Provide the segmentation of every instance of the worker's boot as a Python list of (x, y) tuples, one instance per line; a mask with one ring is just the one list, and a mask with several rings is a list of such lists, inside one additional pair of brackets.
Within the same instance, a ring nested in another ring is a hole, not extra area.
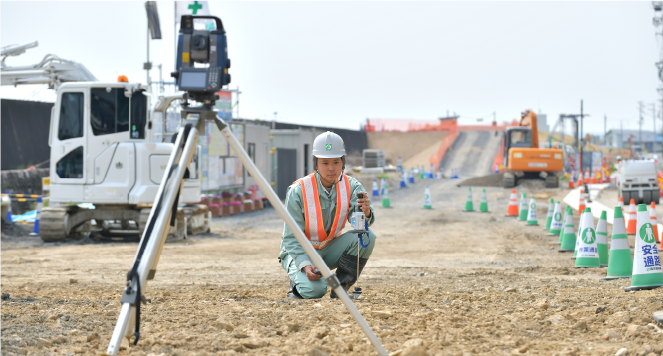
[[(360, 275), (368, 260), (365, 258), (359, 258), (359, 266), (357, 263), (357, 256), (354, 256), (344, 253), (339, 260), (338, 266), (335, 273), (341, 285), (344, 289), (346, 293), (357, 280), (358, 275)], [(338, 295), (332, 289), (330, 297), (333, 298), (338, 298)]]
[(287, 298), (292, 299), (304, 299), (299, 293), (297, 290), (296, 285), (294, 281), (290, 280), (290, 291), (287, 292)]

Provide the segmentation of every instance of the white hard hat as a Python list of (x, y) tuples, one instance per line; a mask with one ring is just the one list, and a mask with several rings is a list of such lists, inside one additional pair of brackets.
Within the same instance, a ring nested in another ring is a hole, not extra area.
[(317, 136), (314, 141), (313, 146), (312, 155), (318, 158), (338, 158), (346, 155), (345, 146), (342, 138), (338, 134), (328, 131), (324, 133)]

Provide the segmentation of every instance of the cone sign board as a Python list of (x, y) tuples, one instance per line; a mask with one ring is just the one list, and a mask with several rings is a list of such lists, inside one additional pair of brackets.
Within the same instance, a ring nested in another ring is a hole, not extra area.
[(425, 191), (424, 204), (423, 208), (426, 209), (432, 209), (431, 199), (430, 196), (430, 192), (429, 187), (426, 187)]
[(581, 217), (582, 221), (582, 226), (579, 235), (576, 260), (576, 267), (599, 267), (599, 255), (597, 243), (597, 237), (595, 229), (594, 230), (593, 216), (590, 208), (586, 208)]
[(552, 218), (550, 226), (550, 230), (549, 235), (559, 235), (559, 234), (563, 227), (563, 218), (561, 204), (558, 200), (554, 205), (554, 209), (552, 214)]
[(645, 204), (638, 205), (636, 235), (633, 263), (632, 286), (628, 288), (624, 290), (650, 289), (663, 286), (663, 273), (653, 230), (650, 217)]

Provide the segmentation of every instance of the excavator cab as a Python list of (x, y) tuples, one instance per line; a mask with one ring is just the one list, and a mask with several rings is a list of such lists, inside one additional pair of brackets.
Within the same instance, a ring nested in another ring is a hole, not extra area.
[(505, 132), (504, 155), (504, 166), (507, 167), (508, 165), (509, 149), (513, 147), (526, 148), (531, 147), (531, 129), (526, 127), (508, 127)]

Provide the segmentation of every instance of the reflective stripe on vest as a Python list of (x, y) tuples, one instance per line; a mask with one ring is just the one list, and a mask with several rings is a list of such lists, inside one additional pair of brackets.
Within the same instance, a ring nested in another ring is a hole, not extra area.
[(350, 205), (350, 188), (347, 176), (343, 175), (339, 176), (339, 181), (336, 185), (336, 212), (330, 232), (330, 236), (328, 236), (324, 228), (324, 223), (318, 195), (317, 181), (314, 173), (298, 180), (302, 188), (305, 217), (305, 229), (304, 233), (311, 242), (314, 248), (319, 249), (323, 248), (331, 241), (340, 235), (348, 217)]

